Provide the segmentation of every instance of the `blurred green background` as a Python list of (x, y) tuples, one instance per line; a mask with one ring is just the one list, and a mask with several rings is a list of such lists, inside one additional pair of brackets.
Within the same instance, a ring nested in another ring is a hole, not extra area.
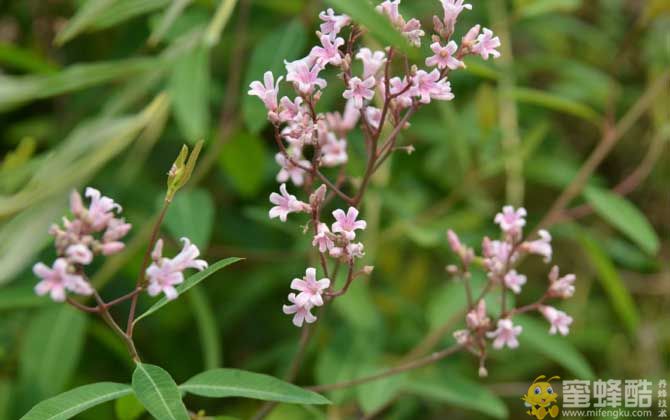
[[(397, 154), (375, 178), (364, 202), (366, 262), (377, 267), (370, 279), (356, 282), (347, 295), (323, 312), (297, 382), (301, 386), (357, 378), (449, 344), (464, 305), (464, 292), (445, 275), (444, 266), (454, 261), (445, 239), (446, 228), (456, 229), (471, 247), (485, 235), (496, 235), (492, 217), (510, 199), (529, 209), (529, 226), (535, 225), (602, 139), (604, 122), (621, 118), (637, 103), (630, 126), (572, 206), (587, 204), (596, 210), (553, 226), (556, 264), (578, 276), (577, 295), (559, 306), (575, 318), (569, 338), (548, 336), (545, 320), (525, 318), (520, 350), (492, 352), (488, 379), (477, 378), (477, 361), (465, 353), (410, 374), (326, 395), (336, 403), (326, 409), (279, 405), (271, 419), (432, 419), (527, 418), (520, 397), (538, 374), (568, 378), (667, 378), (670, 359), (670, 239), (670, 87), (670, 3), (666, 0), (471, 0), (475, 10), (462, 14), (457, 39), (476, 22), (493, 28), (503, 40), (503, 58), (495, 62), (468, 61), (468, 69), (453, 74), (454, 102), (433, 104), (419, 111), (401, 142), (415, 146), (414, 155)], [(277, 189), (274, 144), (259, 101), (246, 95), (248, 84), (269, 69), (282, 74), (283, 60), (303, 57), (315, 43), (321, 2), (304, 0), (6, 0), (0, 8), (0, 419), (17, 419), (36, 402), (74, 386), (103, 380), (128, 382), (133, 367), (122, 345), (100, 320), (33, 296), (32, 263), (54, 259), (47, 227), (66, 213), (68, 190), (92, 185), (121, 203), (132, 226), (127, 252), (95, 267), (94, 282), (109, 299), (131, 290), (150, 229), (164, 192), (165, 175), (181, 145), (205, 138), (206, 146), (188, 191), (179, 193), (162, 232), (174, 251), (182, 234), (191, 237), (210, 261), (234, 255), (247, 260), (219, 273), (147, 321), (135, 334), (142, 358), (165, 367), (179, 383), (206, 368), (225, 366), (284, 376), (301, 334), (281, 311), (291, 280), (315, 263), (309, 235), (303, 235), (299, 215), (285, 224), (267, 219), (269, 193)], [(250, 400), (207, 400), (187, 397), (189, 407), (248, 419), (261, 404)], [(80, 419), (144, 419), (131, 399), (80, 414)], [(548, 267), (530, 260), (521, 267), (530, 280), (518, 303), (532, 302), (543, 292)], [(439, 1), (406, 1), (401, 8), (405, 15), (420, 17), (428, 31), (432, 14), (441, 14)], [(351, 136), (349, 172), (360, 175), (365, 154), (362, 139)], [(325, 90), (321, 110), (342, 107), (338, 88)], [(633, 173), (625, 199), (610, 191)], [(504, 170), (510, 158), (522, 162), (517, 174)], [(503, 141), (515, 143), (513, 153), (502, 148)]]

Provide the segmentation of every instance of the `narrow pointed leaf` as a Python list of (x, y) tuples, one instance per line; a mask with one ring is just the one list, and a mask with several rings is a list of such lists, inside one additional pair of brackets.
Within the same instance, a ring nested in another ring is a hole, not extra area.
[(157, 366), (148, 364), (138, 363), (132, 377), (132, 387), (138, 399), (151, 415), (160, 420), (189, 420), (188, 413), (181, 399), (181, 395), (176, 384), (167, 371)]
[[(228, 266), (241, 260), (241, 258), (231, 257), (217, 262), (211, 265), (206, 269), (193, 275), (187, 279), (181, 284), (176, 287), (176, 288), (180, 295), (187, 291), (216, 272)], [(163, 297), (134, 321), (136, 323), (142, 319), (152, 314), (170, 302), (164, 297)]]
[(329, 400), (318, 394), (301, 388), (268, 375), (233, 369), (216, 369), (203, 372), (190, 379), (179, 387), (183, 391), (199, 396), (215, 398), (232, 397), (240, 397), (271, 401), (299, 404), (330, 404)]
[(41, 402), (34, 407), (26, 414), (20, 420), (64, 420), (69, 419), (86, 410), (97, 405), (123, 397), (132, 393), (132, 389), (129, 385), (107, 382), (85, 385), (71, 390)]

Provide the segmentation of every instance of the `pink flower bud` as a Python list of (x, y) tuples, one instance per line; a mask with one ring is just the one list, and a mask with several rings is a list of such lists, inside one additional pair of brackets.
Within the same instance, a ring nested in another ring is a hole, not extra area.
[(125, 245), (125, 244), (121, 242), (115, 241), (116, 242), (112, 242), (104, 243), (101, 247), (101, 248), (103, 255), (108, 256), (116, 254), (120, 252), (124, 249)]

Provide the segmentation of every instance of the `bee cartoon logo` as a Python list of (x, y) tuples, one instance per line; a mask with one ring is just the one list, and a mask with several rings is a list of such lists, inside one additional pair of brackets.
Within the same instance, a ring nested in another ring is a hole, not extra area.
[(539, 420), (542, 420), (549, 415), (553, 418), (557, 417), (559, 413), (559, 407), (557, 402), (558, 396), (551, 385), (551, 380), (560, 379), (558, 376), (554, 376), (545, 381), (545, 375), (541, 375), (535, 379), (528, 389), (527, 393), (521, 398), (528, 409), (527, 414), (534, 417)]

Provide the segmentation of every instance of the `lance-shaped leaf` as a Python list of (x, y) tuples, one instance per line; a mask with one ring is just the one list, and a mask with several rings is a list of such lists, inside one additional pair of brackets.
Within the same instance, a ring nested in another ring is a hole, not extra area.
[[(206, 269), (193, 275), (187, 279), (181, 284), (176, 287), (177, 290), (180, 295), (184, 293), (211, 275), (227, 266), (239, 261), (243, 258), (231, 257), (220, 261), (219, 261), (211, 265)], [(136, 323), (142, 319), (152, 314), (170, 302), (164, 297), (163, 297), (133, 322)]]
[(138, 363), (132, 377), (132, 387), (138, 399), (151, 415), (160, 420), (189, 420), (188, 413), (182, 401), (180, 392), (175, 382), (167, 372), (158, 366), (148, 364)]
[(329, 400), (318, 394), (304, 389), (271, 376), (235, 369), (215, 369), (200, 373), (178, 387), (183, 391), (199, 396), (215, 398), (232, 397), (240, 397), (271, 401), (299, 404), (330, 404)]
[(64, 420), (69, 419), (86, 410), (97, 405), (123, 397), (132, 393), (132, 389), (129, 385), (107, 382), (85, 385), (71, 390), (41, 402), (34, 407), (26, 414), (20, 420)]

